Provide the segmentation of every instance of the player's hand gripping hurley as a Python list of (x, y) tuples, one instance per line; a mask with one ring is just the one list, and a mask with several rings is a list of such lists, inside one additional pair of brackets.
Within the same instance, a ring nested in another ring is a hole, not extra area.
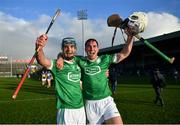
[[(13, 94), (12, 98), (15, 99), (16, 99), (17, 95), (19, 91), (27, 76), (30, 71), (31, 66), (34, 62), (36, 58), (38, 52), (40, 48), (37, 48), (33, 56), (30, 61), (26, 70), (23, 75), (23, 76), (16, 89), (14, 93)], [(55, 21), (57, 17), (60, 13), (60, 9), (58, 9), (55, 14), (52, 18), (52, 19), (45, 33), (46, 34), (48, 34), (49, 31)]]
[(173, 57), (171, 58), (166, 55), (163, 53), (158, 49), (142, 37), (138, 34), (144, 31), (147, 25), (147, 15), (146, 17), (145, 13), (141, 12), (134, 12), (134, 13), (124, 20), (121, 18), (120, 18), (118, 14), (112, 14), (112, 15), (108, 17), (107, 22), (108, 26), (111, 27), (115, 27), (115, 28), (112, 40), (112, 47), (113, 45), (113, 44), (116, 33), (117, 28), (120, 28), (122, 31), (122, 29), (126, 29), (128, 27), (131, 31), (132, 34), (136, 36), (135, 37), (141, 41), (147, 46), (154, 51), (164, 59), (170, 63), (172, 64), (174, 62), (175, 58)]

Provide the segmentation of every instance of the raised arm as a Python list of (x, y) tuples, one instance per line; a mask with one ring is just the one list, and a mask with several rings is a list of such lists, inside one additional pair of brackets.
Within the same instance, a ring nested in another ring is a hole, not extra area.
[(44, 54), (43, 48), (46, 44), (48, 40), (48, 36), (44, 34), (44, 35), (39, 36), (36, 41), (36, 50), (38, 47), (38, 53), (36, 58), (39, 64), (47, 68), (49, 68), (51, 66), (51, 62), (50, 59), (47, 59)]
[(64, 61), (62, 53), (59, 53), (57, 57), (57, 61), (56, 65), (58, 69), (62, 69), (64, 65)]
[(132, 49), (134, 38), (133, 34), (128, 30), (130, 29), (126, 29), (125, 32), (127, 35), (127, 41), (122, 50), (118, 53), (117, 53), (116, 57), (117, 55), (117, 63), (123, 60), (128, 57)]

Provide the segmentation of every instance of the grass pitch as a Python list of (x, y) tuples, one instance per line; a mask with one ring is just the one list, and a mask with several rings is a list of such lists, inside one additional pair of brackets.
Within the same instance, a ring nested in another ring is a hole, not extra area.
[(54, 88), (52, 87), (48, 89), (45, 87), (41, 85), (41, 81), (35, 81), (30, 79), (26, 79), (26, 80), (19, 92), (17, 97), (16, 100), (12, 100), (11, 97), (17, 86), (20, 80), (21, 79), (11, 78), (0, 78), (0, 123), (3, 124), (13, 124), (11, 123), (20, 124), (49, 124), (56, 123), (56, 110)]
[[(142, 83), (135, 79), (127, 78), (129, 79), (120, 82), (122, 84), (118, 84), (116, 94), (113, 96), (125, 124), (170, 124), (174, 123), (179, 124), (180, 122), (180, 85), (167, 85), (162, 94), (165, 102), (164, 108), (154, 104), (153, 101), (155, 96), (154, 91), (152, 87), (149, 83), (145, 84), (147, 81), (143, 79)], [(16, 88), (18, 83), (19, 83), (20, 79), (14, 78), (0, 78), (0, 124), (56, 124), (56, 110), (55, 97), (54, 86), (48, 89), (41, 85), (41, 81), (37, 81), (30, 79), (26, 79), (26, 80), (17, 96), (16, 100), (12, 100), (11, 97)], [(126, 82), (129, 80), (130, 83), (134, 82), (132, 85)]]

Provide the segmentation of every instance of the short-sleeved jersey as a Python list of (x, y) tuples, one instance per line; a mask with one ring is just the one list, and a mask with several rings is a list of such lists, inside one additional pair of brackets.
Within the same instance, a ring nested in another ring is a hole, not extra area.
[(106, 75), (106, 72), (111, 63), (116, 62), (116, 56), (114, 55), (103, 55), (101, 56), (100, 56), (94, 61), (89, 60), (85, 58), (76, 56), (75, 60), (81, 68), (82, 81), (83, 91), (83, 95), (85, 99), (90, 100), (97, 100), (102, 99), (106, 97), (107, 97), (112, 94), (109, 88), (108, 81), (108, 79)]
[(80, 82), (81, 72), (80, 68), (77, 64), (76, 62), (72, 62), (64, 61), (64, 66), (62, 70), (59, 70), (56, 66), (56, 60), (52, 60), (51, 62), (51, 66), (49, 69), (51, 70), (54, 77), (55, 82), (55, 86), (57, 99), (57, 109), (62, 108), (74, 109), (79, 108), (83, 106), (83, 102), (82, 91), (80, 86)]

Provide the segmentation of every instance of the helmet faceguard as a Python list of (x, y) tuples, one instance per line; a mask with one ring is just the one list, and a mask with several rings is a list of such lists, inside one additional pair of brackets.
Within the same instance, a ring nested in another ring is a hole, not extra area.
[(72, 37), (67, 37), (63, 39), (62, 41), (62, 45), (61, 45), (63, 49), (65, 45), (68, 44), (73, 44), (75, 47), (76, 49), (76, 42), (74, 38)]
[(135, 12), (127, 18), (129, 19), (128, 26), (132, 31), (133, 32), (136, 34), (140, 33), (144, 31), (146, 27), (148, 22), (147, 15), (145, 13), (141, 12)]
[(68, 60), (72, 60), (73, 59), (76, 52), (74, 49), (70, 50), (66, 50), (65, 52), (65, 46), (68, 45), (73, 45), (76, 50), (76, 42), (74, 38), (72, 37), (67, 37), (63, 39), (62, 42), (62, 46), (61, 44), (62, 48), (64, 59)]

